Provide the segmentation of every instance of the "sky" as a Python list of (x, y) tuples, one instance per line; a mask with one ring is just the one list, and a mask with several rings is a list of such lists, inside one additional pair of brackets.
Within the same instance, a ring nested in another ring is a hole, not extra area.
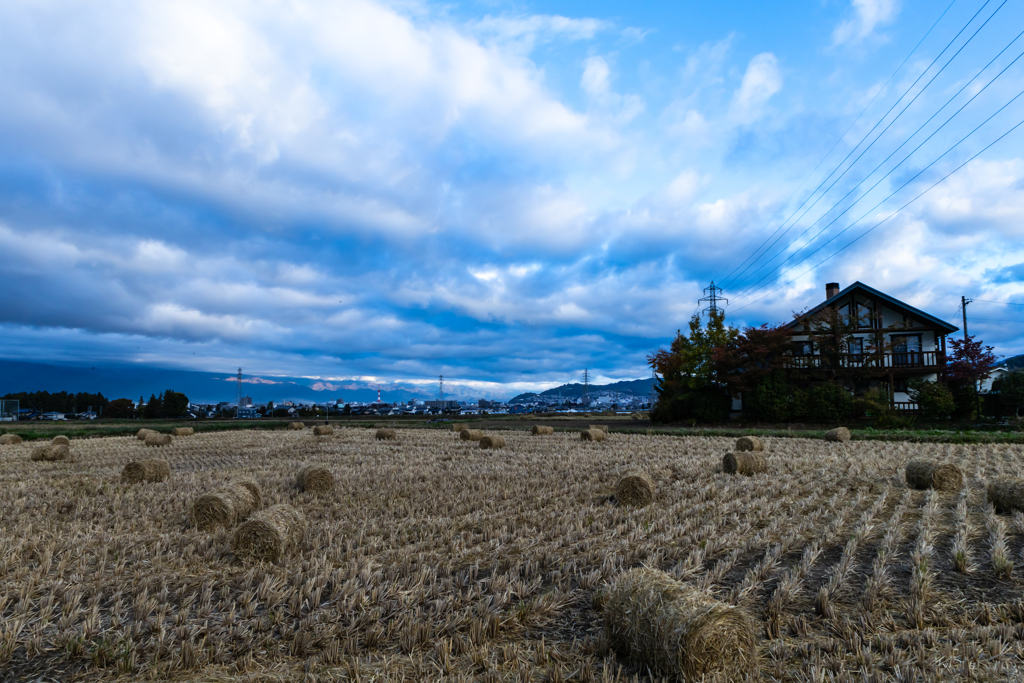
[(650, 376), (645, 358), (685, 326), (712, 280), (728, 299), (727, 322), (738, 327), (782, 322), (824, 299), (825, 283), (860, 281), (960, 326), (960, 296), (968, 296), (969, 331), (1008, 356), (1024, 353), (1024, 131), (1023, 5), (1015, 1), (820, 0), (813, 2), (424, 2), (417, 0), (60, 2), (8, 0), (0, 12), (0, 358), (53, 363), (136, 364), (193, 370), (379, 381), (444, 382), (497, 395), (578, 381), (585, 367), (598, 382)]

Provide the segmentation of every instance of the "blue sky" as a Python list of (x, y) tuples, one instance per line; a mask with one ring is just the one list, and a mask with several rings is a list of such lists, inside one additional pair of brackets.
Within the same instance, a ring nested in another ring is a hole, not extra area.
[[(825, 283), (861, 281), (957, 324), (960, 295), (972, 297), (970, 329), (1006, 355), (1024, 353), (1024, 307), (991, 302), (1024, 303), (1024, 126), (1005, 134), (1024, 119), (1024, 65), (1023, 8), (1019, 2), (858, 0), (796, 3), (426, 2), (5, 2), (0, 11), (0, 273), (5, 289), (0, 319), (4, 358), (69, 363), (136, 363), (186, 369), (394, 381), (427, 381), (443, 373), (447, 383), (498, 395), (576, 380), (586, 366), (602, 381), (647, 376), (645, 357), (685, 325), (709, 281), (725, 286), (729, 322), (738, 326), (782, 321), (823, 299)], [(960, 169), (896, 214), (896, 210), (961, 165)]]

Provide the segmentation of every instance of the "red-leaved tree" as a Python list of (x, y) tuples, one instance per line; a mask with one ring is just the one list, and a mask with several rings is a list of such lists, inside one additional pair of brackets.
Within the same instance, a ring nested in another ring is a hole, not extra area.
[(742, 333), (728, 343), (715, 349), (712, 355), (712, 361), (718, 377), (727, 384), (732, 394), (752, 390), (774, 371), (786, 367), (782, 358), (790, 352), (792, 344), (790, 335), (784, 324), (772, 326), (766, 324), (759, 327), (749, 327), (744, 329)]
[(985, 346), (983, 341), (975, 340), (975, 336), (968, 336), (962, 340), (951, 340), (949, 343), (951, 350), (946, 368), (947, 377), (950, 381), (973, 385), (977, 382), (987, 378), (994, 367), (997, 360), (992, 346)]
[(946, 368), (946, 377), (956, 405), (955, 417), (970, 419), (976, 408), (980, 408), (980, 400), (977, 390), (978, 382), (987, 378), (995, 365), (996, 359), (993, 346), (985, 346), (982, 340), (976, 340), (972, 335), (960, 340), (951, 340), (949, 358)]

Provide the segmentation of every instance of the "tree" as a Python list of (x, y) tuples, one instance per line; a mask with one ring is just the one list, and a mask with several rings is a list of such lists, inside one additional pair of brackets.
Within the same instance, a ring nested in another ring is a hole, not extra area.
[(777, 374), (785, 368), (784, 358), (791, 352), (791, 338), (785, 326), (780, 324), (776, 326), (749, 327), (725, 344), (713, 350), (712, 361), (719, 379), (727, 383), (730, 392), (735, 393), (750, 391), (761, 385), (763, 381), (772, 376), (778, 381)]
[(156, 419), (161, 416), (162, 406), (162, 400), (156, 396), (151, 394), (150, 400), (146, 403), (143, 414), (146, 419)]
[(130, 399), (125, 398), (121, 398), (110, 402), (107, 406), (105, 412), (105, 417), (120, 419), (129, 419), (134, 418), (136, 414), (135, 405)]
[(923, 416), (930, 419), (948, 419), (956, 408), (954, 396), (950, 389), (943, 384), (921, 379), (914, 379), (907, 383), (911, 400), (917, 403)]
[(992, 389), (993, 392), (998, 392), (1004, 410), (1008, 412), (1012, 411), (1015, 416), (1020, 416), (1020, 411), (1024, 404), (1024, 370), (1018, 370), (1007, 374), (995, 380)]
[(189, 404), (189, 398), (181, 393), (170, 390), (166, 390), (161, 397), (161, 404), (160, 417), (181, 417), (187, 412)]
[(659, 399), (652, 413), (652, 420), (670, 422), (693, 417), (704, 421), (718, 421), (727, 419), (731, 400), (726, 385), (720, 378), (713, 356), (716, 349), (733, 343), (739, 334), (737, 329), (725, 326), (723, 313), (711, 313), (705, 326), (701, 326), (701, 317), (695, 314), (689, 322), (689, 336), (678, 333), (669, 350), (661, 349), (648, 358), (648, 364), (661, 376), (656, 389)]
[(791, 338), (785, 325), (748, 327), (730, 342), (715, 349), (713, 353), (713, 360), (719, 380), (724, 381), (731, 396), (742, 393), (744, 414), (755, 419), (772, 422), (785, 422), (794, 414), (792, 389), (786, 368), (785, 357), (791, 352)]
[(982, 340), (975, 340), (975, 336), (968, 336), (963, 339), (950, 341), (951, 350), (946, 368), (946, 376), (956, 404), (956, 417), (969, 418), (973, 416), (980, 401), (977, 384), (988, 377), (996, 362), (994, 347), (984, 345)]

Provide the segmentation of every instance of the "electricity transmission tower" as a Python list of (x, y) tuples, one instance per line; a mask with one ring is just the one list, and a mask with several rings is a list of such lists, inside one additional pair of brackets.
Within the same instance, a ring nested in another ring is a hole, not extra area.
[(438, 397), (439, 405), (444, 400), (443, 379), (443, 375), (439, 375), (439, 382)]
[(699, 299), (699, 303), (707, 303), (710, 305), (703, 309), (702, 313), (710, 315), (724, 314), (724, 310), (719, 307), (718, 303), (721, 302), (728, 304), (728, 299), (721, 296), (723, 290), (715, 285), (712, 280), (710, 287), (703, 289), (705, 296)]
[(242, 368), (239, 368), (237, 373), (236, 392), (236, 406), (240, 408), (241, 407), (242, 393)]
[(585, 406), (589, 405), (589, 370), (585, 369), (583, 374), (584, 386), (582, 400), (582, 404)]

